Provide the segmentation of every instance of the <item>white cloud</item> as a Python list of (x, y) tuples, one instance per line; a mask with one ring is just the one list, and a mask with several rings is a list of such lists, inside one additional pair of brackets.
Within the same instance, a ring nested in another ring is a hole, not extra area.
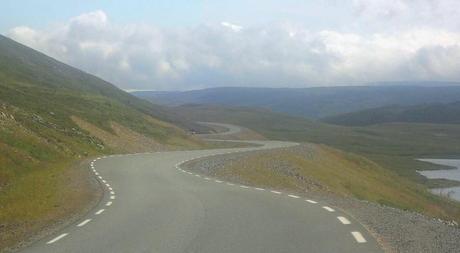
[[(189, 89), (203, 87), (228, 85), (249, 86), (293, 86), (326, 85), (350, 82), (363, 82), (389, 80), (460, 80), (460, 33), (446, 28), (421, 26), (369, 33), (344, 32), (331, 30), (313, 32), (304, 26), (286, 23), (242, 27), (226, 22), (216, 25), (203, 25), (187, 28), (174, 28), (163, 29), (153, 26), (140, 24), (114, 25), (103, 11), (97, 11), (81, 15), (59, 25), (40, 30), (35, 30), (25, 26), (13, 28), (8, 35), (12, 38), (58, 59), (108, 80), (125, 89)], [(384, 11), (382, 15), (399, 15), (407, 10), (405, 0), (395, 1), (402, 3), (391, 10)], [(361, 8), (363, 12), (375, 7), (367, 5)]]
[(460, 14), (460, 1), (456, 0), (353, 0), (353, 6), (356, 13), (360, 16), (365, 19), (364, 23), (371, 26), (379, 24), (381, 29), (387, 28), (392, 29), (398, 29), (399, 27), (422, 26), (434, 26), (457, 30), (460, 28), (460, 19), (458, 18)]
[(382, 17), (389, 18), (400, 15), (408, 11), (409, 7), (406, 0), (354, 0), (353, 2), (357, 12), (360, 14), (369, 16), (378, 17)]
[(236, 32), (238, 32), (242, 30), (244, 28), (241, 26), (237, 25), (227, 22), (221, 22), (221, 25), (225, 27), (227, 27)]

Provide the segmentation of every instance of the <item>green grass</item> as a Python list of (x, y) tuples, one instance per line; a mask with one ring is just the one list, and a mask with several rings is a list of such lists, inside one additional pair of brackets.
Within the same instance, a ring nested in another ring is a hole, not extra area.
[(328, 145), (337, 148), (362, 155), (377, 163), (383, 167), (412, 180), (427, 185), (432, 185), (429, 180), (418, 174), (415, 170), (446, 168), (445, 166), (439, 166), (417, 161), (416, 158), (433, 157), (460, 157), (460, 125), (436, 124), (405, 123), (377, 125), (366, 127), (349, 127), (337, 126), (272, 112), (267, 110), (240, 107), (236, 108), (230, 108), (211, 106), (196, 106), (176, 107), (177, 112), (190, 119), (204, 121), (214, 121), (239, 125), (246, 127), (260, 133), (269, 139), (286, 140), (300, 142), (310, 142)]
[[(81, 172), (77, 173), (69, 167), (73, 162), (97, 155), (113, 153), (117, 147), (110, 147), (86, 130), (80, 128), (72, 118), (76, 117), (114, 135), (113, 123), (128, 129), (125, 132), (150, 140), (167, 149), (201, 148), (207, 145), (190, 136), (181, 127), (196, 126), (179, 118), (165, 109), (134, 97), (110, 84), (98, 78), (66, 65), (0, 35), (0, 249), (15, 244), (46, 226), (55, 222), (85, 205), (91, 197), (84, 182), (88, 176)], [(129, 136), (117, 136), (125, 141), (129, 141)]]
[(393, 122), (408, 122), (448, 124), (460, 124), (460, 102), (457, 102), (451, 103), (444, 103), (426, 104), (407, 106), (388, 106), (342, 114), (330, 117), (324, 118), (323, 121), (333, 124), (351, 126), (363, 126), (386, 123)]
[(451, 219), (460, 220), (460, 203), (456, 203), (432, 194), (424, 187), (396, 174), (361, 156), (331, 148), (323, 145), (308, 145), (308, 149), (304, 146), (285, 149), (256, 152), (239, 159), (231, 163), (227, 163), (224, 168), (217, 171), (217, 175), (230, 179), (236, 176), (245, 183), (277, 189), (300, 192), (322, 190), (345, 196), (349, 196), (407, 210), (417, 211), (428, 215), (445, 219)]

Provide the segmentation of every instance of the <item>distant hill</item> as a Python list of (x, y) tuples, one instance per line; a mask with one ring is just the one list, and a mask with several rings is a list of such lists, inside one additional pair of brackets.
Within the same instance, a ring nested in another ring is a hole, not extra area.
[(452, 103), (444, 104), (439, 103), (435, 104), (427, 104), (411, 106), (389, 106), (349, 113), (322, 119), (325, 122), (339, 125), (352, 126), (362, 126), (385, 123), (402, 122), (427, 123), (442, 124), (460, 124), (460, 101)]
[(45, 226), (55, 222), (57, 217), (62, 217), (73, 211), (79, 211), (93, 193), (87, 183), (87, 168), (76, 170), (75, 161), (88, 157), (105, 154), (197, 147), (201, 147), (203, 143), (187, 134), (183, 128), (194, 128), (199, 126), (183, 120), (161, 106), (157, 106), (128, 94), (105, 81), (62, 63), (0, 35), (0, 228), (0, 251), (6, 246), (11, 245)]
[(384, 167), (404, 176), (425, 184), (427, 179), (416, 172), (416, 170), (434, 168), (432, 164), (426, 164), (416, 160), (414, 158), (427, 157), (460, 157), (460, 124), (403, 123), (391, 123), (366, 126), (351, 127), (329, 124), (322, 122), (270, 111), (271, 110), (245, 107), (232, 107), (188, 104), (174, 108), (177, 113), (192, 120), (203, 121), (214, 121), (239, 125), (255, 131), (270, 139), (303, 142), (310, 142), (324, 144), (343, 150), (363, 155)]
[(460, 83), (432, 82), (406, 82), (404, 83), (378, 83), (371, 86), (327, 87), (305, 88), (252, 88), (234, 87), (216, 88), (179, 92), (163, 92), (145, 91), (133, 92), (134, 95), (156, 103), (170, 105), (195, 104), (208, 104), (232, 106), (263, 107), (278, 112), (287, 113), (291, 115), (317, 119), (357, 111), (391, 105), (414, 105), (428, 103), (447, 103), (460, 101)]

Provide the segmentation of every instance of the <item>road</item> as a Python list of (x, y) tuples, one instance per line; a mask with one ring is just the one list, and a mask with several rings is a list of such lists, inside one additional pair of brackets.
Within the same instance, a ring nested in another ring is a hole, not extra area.
[(221, 128), (225, 128), (226, 130), (225, 132), (221, 132), (214, 134), (202, 134), (200, 135), (205, 138), (207, 137), (211, 137), (211, 139), (213, 135), (220, 135), (218, 136), (226, 135), (230, 135), (238, 133), (241, 131), (241, 128), (237, 126), (233, 125), (220, 123), (210, 122), (196, 122), (203, 125), (214, 125)]
[(189, 253), (248, 252), (382, 252), (377, 242), (360, 224), (347, 215), (319, 200), (311, 199), (269, 189), (263, 189), (229, 183), (188, 172), (180, 168), (180, 163), (199, 157), (233, 152), (294, 146), (295, 143), (272, 141), (256, 141), (264, 146), (258, 147), (206, 150), (162, 152), (147, 154), (119, 155), (95, 159), (92, 163), (91, 168), (100, 181), (105, 191), (104, 197), (98, 206), (83, 218), (54, 235), (36, 242), (21, 252), (80, 252), (185, 252)]

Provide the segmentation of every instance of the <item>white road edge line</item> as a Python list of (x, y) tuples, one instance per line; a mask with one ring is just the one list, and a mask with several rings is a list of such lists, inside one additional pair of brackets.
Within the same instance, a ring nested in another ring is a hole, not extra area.
[(299, 196), (295, 195), (288, 195), (289, 197), (294, 198), (301, 198)]
[(105, 211), (105, 209), (101, 209), (94, 214), (98, 215)]
[(323, 206), (323, 210), (324, 209), (330, 212), (334, 212), (335, 210), (327, 206)]
[(68, 235), (68, 233), (64, 233), (47, 242), (47, 244), (51, 244), (54, 243)]
[(272, 190), (271, 192), (277, 194), (281, 194), (281, 192)]
[(307, 199), (304, 201), (314, 204), (318, 203), (317, 202), (313, 200)]
[(342, 224), (347, 225), (352, 223), (346, 218), (342, 216), (338, 216), (337, 218)]
[(367, 242), (365, 238), (364, 238), (360, 232), (354, 231), (352, 232), (351, 233), (355, 239), (358, 243), (363, 243)]
[(89, 222), (91, 221), (91, 219), (87, 219), (77, 225), (77, 227), (81, 227), (85, 225)]

